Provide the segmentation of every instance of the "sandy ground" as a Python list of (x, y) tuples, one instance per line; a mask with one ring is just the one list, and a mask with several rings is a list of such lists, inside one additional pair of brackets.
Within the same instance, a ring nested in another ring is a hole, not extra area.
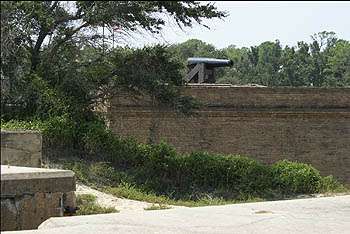
[[(113, 207), (119, 211), (121, 212), (140, 211), (145, 211), (144, 209), (154, 205), (154, 204), (146, 202), (141, 201), (137, 201), (123, 198), (116, 197), (112, 195), (104, 193), (94, 189), (82, 184), (77, 184), (76, 190), (76, 194), (78, 195), (83, 194), (90, 194), (95, 195), (97, 199), (96, 200), (99, 205), (105, 207)], [(178, 208), (178, 206), (168, 206), (172, 208)]]

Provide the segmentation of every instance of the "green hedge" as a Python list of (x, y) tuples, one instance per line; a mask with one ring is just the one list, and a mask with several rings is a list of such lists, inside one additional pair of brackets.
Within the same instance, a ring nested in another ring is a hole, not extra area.
[[(223, 155), (204, 152), (194, 152), (190, 154), (178, 154), (174, 148), (163, 142), (159, 144), (139, 144), (131, 139), (124, 139), (117, 137), (108, 130), (97, 125), (88, 125), (83, 139), (83, 143), (90, 153), (102, 160), (109, 162), (112, 167), (119, 172), (116, 180), (122, 180), (119, 173), (124, 171), (124, 179), (139, 186), (148, 191), (181, 199), (184, 198), (197, 199), (203, 194), (212, 194), (219, 197), (244, 199), (250, 197), (271, 197), (283, 195), (304, 194), (316, 193), (330, 189), (335, 189), (338, 185), (333, 178), (324, 179), (316, 169), (307, 164), (285, 161), (278, 162), (271, 166), (264, 165), (250, 158), (236, 155)], [(112, 181), (108, 177), (105, 181)]]
[[(160, 195), (165, 195), (177, 199), (200, 199), (203, 194), (210, 194), (217, 197), (231, 199), (246, 199), (253, 197), (273, 198), (274, 196), (315, 193), (338, 189), (342, 186), (331, 177), (322, 177), (316, 169), (309, 165), (285, 160), (278, 162), (271, 166), (264, 165), (250, 158), (236, 155), (223, 155), (204, 152), (194, 152), (190, 154), (179, 154), (172, 147), (165, 143), (155, 144), (138, 144), (134, 139), (124, 139), (116, 136), (100, 121), (78, 123), (66, 118), (56, 118), (41, 124), (34, 125), (39, 126), (54, 147), (63, 144), (77, 148), (84, 153), (79, 155), (84, 162), (95, 161), (87, 168), (80, 168), (80, 164), (70, 166), (84, 182), (88, 182), (106, 186), (115, 186), (122, 182), (126, 182), (139, 187), (146, 191)], [(5, 125), (8, 129), (11, 124), (2, 122), (2, 129)], [(25, 124), (11, 123), (15, 126), (26, 126)]]

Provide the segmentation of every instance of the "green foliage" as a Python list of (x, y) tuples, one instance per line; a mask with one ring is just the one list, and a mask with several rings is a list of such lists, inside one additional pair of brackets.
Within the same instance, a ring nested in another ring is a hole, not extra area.
[[(106, 193), (108, 193), (117, 197), (121, 197), (134, 200), (144, 201), (159, 204), (164, 207), (166, 203), (179, 206), (186, 206), (191, 207), (198, 206), (219, 205), (230, 204), (240, 202), (252, 202), (261, 201), (262, 199), (254, 197), (243, 197), (239, 200), (225, 199), (213, 196), (208, 193), (204, 194), (196, 200), (188, 198), (180, 199), (172, 199), (171, 196), (165, 195), (157, 195), (156, 193), (142, 189), (142, 185), (131, 184), (132, 180), (130, 175), (121, 173), (117, 170), (106, 164), (104, 168), (100, 168), (99, 177), (91, 175), (91, 168), (99, 169), (100, 163), (88, 163), (85, 161), (71, 162), (65, 164), (65, 168), (73, 170), (78, 180), (84, 183), (94, 187)], [(112, 183), (105, 179), (113, 177), (111, 175), (116, 175), (115, 179)], [(109, 171), (106, 173), (103, 171)], [(131, 181), (127, 182), (124, 181)]]
[(330, 86), (342, 86), (350, 84), (350, 42), (343, 40), (338, 40), (328, 51), (327, 58), (327, 62), (325, 72), (326, 76), (327, 74), (327, 78), (325, 81), (325, 85)]
[[(91, 60), (91, 47), (83, 50), (75, 50), (74, 55), (67, 51), (60, 54), (55, 65), (48, 65), (39, 75), (30, 75), (25, 77), (27, 85), (10, 87), (17, 87), (2, 99), (2, 118), (8, 120), (12, 118), (21, 119), (30, 119), (34, 118), (47, 119), (56, 116), (64, 115), (76, 122), (83, 121), (89, 121), (95, 119), (93, 111), (97, 104), (102, 106), (104, 101), (121, 92), (125, 92), (136, 97), (140, 95), (145, 95), (156, 101), (161, 105), (174, 109), (181, 113), (191, 113), (192, 109), (198, 107), (198, 103), (193, 98), (181, 95), (179, 88), (182, 84), (181, 70), (183, 65), (163, 46), (156, 46), (139, 49), (116, 49), (110, 52), (103, 62), (81, 66)], [(68, 65), (65, 61), (70, 60), (79, 55), (82, 60), (80, 64), (73, 62)]]
[(170, 200), (167, 196), (163, 195), (158, 195), (152, 192), (148, 192), (136, 187), (137, 186), (129, 184), (123, 182), (117, 186), (104, 188), (103, 191), (118, 197), (122, 197), (124, 198), (142, 201), (145, 201), (155, 203), (159, 203), (161, 204), (170, 202)]
[(79, 208), (76, 214), (77, 215), (88, 215), (97, 214), (114, 213), (119, 212), (113, 207), (103, 207), (99, 206), (96, 202), (96, 198), (94, 195), (88, 194), (82, 194), (77, 196), (77, 207)]
[[(134, 199), (147, 200), (157, 203), (171, 202), (175, 203), (222, 204), (228, 201), (254, 200), (260, 197), (269, 198), (279, 194), (308, 193), (341, 189), (340, 185), (330, 177), (321, 177), (316, 169), (306, 165), (284, 161), (270, 167), (245, 157), (230, 155), (226, 156), (201, 152), (184, 155), (178, 153), (170, 146), (164, 143), (152, 145), (138, 144), (135, 140), (119, 138), (107, 129), (102, 119), (94, 111), (98, 102), (100, 105), (117, 93), (126, 91), (137, 98), (140, 94), (149, 96), (150, 100), (183, 113), (189, 113), (200, 104), (190, 97), (182, 96), (179, 90), (185, 70), (185, 59), (190, 56), (227, 57), (234, 61), (233, 68), (218, 69), (218, 78), (235, 84), (256, 83), (273, 86), (289, 85), (294, 86), (349, 86), (349, 41), (338, 40), (333, 33), (322, 32), (314, 36), (311, 44), (300, 42), (297, 47), (282, 48), (279, 42), (265, 42), (258, 46), (249, 48), (237, 48), (233, 46), (220, 50), (197, 39), (169, 47), (157, 46), (138, 49), (112, 47), (108, 35), (101, 34), (101, 26), (112, 30), (116, 28), (125, 33), (141, 28), (152, 33), (159, 33), (165, 22), (161, 15), (169, 15), (181, 26), (191, 26), (193, 22), (201, 23), (202, 18), (223, 18), (225, 13), (219, 11), (210, 3), (204, 5), (195, 1), (157, 2), (143, 1), (129, 2), (118, 1), (112, 2), (83, 1), (73, 2), (75, 10), (71, 11), (60, 1), (29, 2), (19, 1), (15, 2), (3, 1), (1, 5), (1, 79), (6, 78), (11, 86), (1, 97), (1, 129), (29, 129), (42, 131), (45, 143), (59, 152), (76, 150), (69, 156), (79, 158), (80, 162), (70, 162), (65, 166), (75, 171), (78, 178), (85, 183), (105, 187), (109, 192)], [(97, 211), (87, 198), (88, 207), (85, 213)], [(86, 35), (82, 29), (89, 29), (91, 33)]]
[(143, 209), (146, 210), (160, 210), (167, 209), (171, 209), (171, 207), (164, 204), (153, 204), (149, 207)]
[(330, 176), (323, 177), (321, 181), (320, 191), (324, 193), (328, 193), (337, 192), (337, 193), (346, 192), (348, 191), (348, 189), (334, 178), (334, 177), (330, 175)]
[(185, 42), (173, 45), (169, 49), (176, 54), (185, 64), (187, 58), (193, 56), (206, 57), (227, 58), (233, 61), (233, 67), (216, 69), (216, 77), (218, 83), (229, 83), (237, 85), (254, 84), (258, 84), (268, 86), (294, 86), (341, 87), (346, 86), (350, 86), (349, 77), (350, 59), (349, 61), (350, 52), (349, 41), (338, 39), (334, 32), (320, 32), (312, 36), (312, 43), (307, 43), (302, 41), (297, 43), (297, 46), (287, 46), (283, 48), (278, 40), (274, 42), (268, 41), (264, 42), (257, 46), (238, 48), (232, 45), (222, 49), (218, 49), (211, 45), (195, 39), (191, 39)]
[(189, 57), (212, 57), (214, 58), (220, 56), (220, 53), (213, 45), (209, 44), (197, 39), (190, 39), (185, 42), (178, 44), (170, 46), (170, 50), (179, 55), (183, 61), (187, 59)]
[(12, 118), (21, 119), (30, 119), (35, 118), (46, 119), (55, 116), (67, 114), (76, 121), (89, 120), (94, 118), (92, 111), (96, 104), (104, 101), (120, 90), (125, 90), (148, 94), (159, 102), (164, 103), (182, 112), (188, 112), (192, 102), (190, 98), (182, 97), (175, 86), (182, 85), (180, 72), (182, 64), (175, 61), (164, 48), (158, 47), (133, 50), (127, 49), (114, 49), (114, 34), (120, 38), (140, 29), (153, 33), (158, 33), (166, 23), (162, 16), (168, 15), (176, 21), (180, 27), (191, 27), (194, 21), (202, 25), (202, 19), (221, 18), (226, 16), (225, 12), (218, 11), (212, 3), (205, 4), (194, 1), (178, 1), (174, 2), (158, 1), (108, 1), (103, 3), (96, 1), (75, 1), (71, 2), (53, 1), (36, 2), (17, 1), (13, 2), (3, 1), (1, 5), (1, 79), (8, 81), (9, 87), (1, 98), (1, 117), (7, 120)]
[(38, 120), (26, 121), (22, 121), (13, 119), (9, 121), (4, 121), (6, 120), (1, 119), (1, 129), (8, 130), (42, 130), (44, 129), (44, 125), (42, 121)]
[(18, 120), (12, 119), (8, 121), (1, 119), (1, 129), (12, 130), (36, 130), (41, 132), (46, 140), (50, 141), (54, 144), (66, 145), (68, 147), (73, 145), (77, 140), (79, 136), (79, 132), (78, 125), (72, 119), (65, 115), (66, 116), (56, 116), (46, 120), (35, 119), (31, 120)]
[[(103, 186), (108, 186), (113, 188), (115, 194), (126, 196), (132, 195), (133, 199), (138, 199), (148, 194), (152, 197), (161, 195), (178, 200), (201, 200), (209, 194), (215, 198), (222, 198), (228, 200), (245, 200), (259, 197), (268, 199), (277, 196), (304, 193), (309, 194), (339, 188), (339, 184), (328, 179), (323, 179), (317, 170), (306, 164), (283, 161), (279, 162), (272, 166), (263, 165), (255, 160), (243, 156), (210, 154), (205, 152), (195, 152), (188, 155), (183, 155), (176, 152), (174, 148), (163, 142), (159, 144), (151, 145), (139, 144), (131, 139), (122, 139), (113, 135), (109, 130), (104, 129), (100, 126), (92, 124), (83, 139), (85, 149), (90, 153), (89, 159), (96, 162), (83, 169), (79, 169), (77, 175), (83, 182)], [(77, 166), (70, 165), (71, 170), (77, 171)], [(127, 195), (122, 195), (123, 191), (127, 191)], [(151, 198), (146, 198), (153, 202)]]
[(321, 186), (322, 178), (318, 170), (309, 165), (303, 163), (291, 162), (287, 160), (283, 160), (273, 165), (272, 169), (274, 186), (276, 186), (285, 193), (298, 194), (316, 193), (320, 191)]
[(182, 113), (188, 112), (198, 105), (193, 98), (186, 96), (180, 95), (180, 88), (183, 84), (183, 78), (181, 71), (183, 68), (183, 64), (164, 46), (157, 45), (153, 47), (145, 47), (141, 49), (117, 49), (112, 52), (110, 60), (110, 64), (118, 68), (113, 70), (113, 74), (115, 83), (113, 89), (116, 93), (120, 87), (134, 94), (141, 94), (150, 96), (153, 100), (157, 100), (160, 105), (167, 105)]
[(85, 184), (96, 186), (116, 186), (123, 183), (128, 180), (128, 176), (125, 173), (117, 171), (106, 162), (100, 162), (92, 163), (89, 165), (85, 163), (82, 159), (81, 161), (64, 162), (64, 168), (69, 169), (74, 171), (76, 175), (76, 178)]
[(146, 156), (149, 160), (145, 160), (144, 169), (138, 171), (140, 179), (147, 177), (154, 178), (150, 181), (143, 181), (144, 185), (148, 188), (154, 191), (162, 191), (172, 195), (174, 197), (179, 198), (187, 196), (193, 199), (200, 199), (203, 194), (208, 193), (216, 194), (216, 196), (230, 198), (239, 198), (242, 193), (248, 196), (254, 196), (261, 195), (261, 192), (268, 188), (269, 174), (267, 168), (256, 161), (245, 157), (231, 155), (225, 156), (199, 152), (188, 155), (178, 155), (173, 148), (163, 143), (148, 149)]
[[(39, 129), (45, 133), (44, 137), (54, 150), (58, 145), (77, 149), (80, 153), (80, 159), (73, 156), (66, 158), (65, 168), (75, 171), (77, 178), (84, 183), (103, 188), (111, 194), (138, 200), (145, 200), (156, 203), (186, 204), (186, 201), (194, 201), (199, 204), (220, 204), (226, 201), (235, 202), (260, 199), (272, 199), (298, 194), (305, 194), (347, 190), (331, 177), (322, 177), (316, 169), (306, 164), (287, 161), (281, 161), (271, 166), (264, 165), (250, 158), (234, 155), (222, 155), (203, 152), (196, 152), (186, 155), (177, 153), (173, 147), (163, 142), (159, 144), (138, 144), (134, 139), (123, 139), (116, 136), (106, 128), (102, 121), (85, 122), (77, 125), (69, 119), (57, 117), (45, 122), (34, 122), (28, 123), (12, 121), (7, 123), (2, 121), (2, 128), (22, 128)], [(61, 153), (58, 159), (62, 159)], [(58, 146), (57, 150), (62, 150)]]

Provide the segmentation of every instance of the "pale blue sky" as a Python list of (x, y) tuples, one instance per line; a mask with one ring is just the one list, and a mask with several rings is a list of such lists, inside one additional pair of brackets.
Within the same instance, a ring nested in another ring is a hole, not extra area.
[(222, 48), (232, 44), (238, 47), (257, 45), (267, 40), (272, 41), (279, 39), (283, 45), (295, 45), (297, 41), (310, 41), (310, 35), (322, 31), (334, 31), (339, 38), (350, 40), (350, 2), (279, 2), (244, 2), (237, 1), (233, 2), (216, 2), (217, 9), (228, 11), (229, 16), (223, 20), (215, 20), (205, 21), (211, 28), (210, 30), (196, 25), (192, 29), (188, 29), (184, 32), (174, 27), (167, 27), (163, 32), (163, 38), (153, 38), (150, 36), (137, 36), (133, 43), (136, 46), (158, 43), (172, 43), (183, 42), (189, 39), (194, 38), (199, 39), (212, 44), (219, 48)]

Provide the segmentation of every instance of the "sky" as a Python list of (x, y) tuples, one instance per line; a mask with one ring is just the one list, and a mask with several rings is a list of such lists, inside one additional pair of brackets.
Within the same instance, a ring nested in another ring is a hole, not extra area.
[(288, 45), (292, 46), (296, 45), (297, 41), (305, 41), (309, 42), (312, 34), (324, 31), (334, 31), (339, 39), (350, 40), (350, 1), (346, 2), (329, 1), (309, 2), (278, 2), (274, 1), (268, 2), (248, 2), (240, 1), (228, 2), (213, 1), (219, 10), (226, 11), (230, 15), (223, 20), (216, 19), (203, 21), (210, 27), (210, 30), (195, 24), (193, 28), (182, 31), (173, 25), (168, 26), (162, 31), (162, 36), (155, 38), (149, 35), (136, 36), (131, 42), (135, 47), (159, 43), (163, 44), (174, 43), (180, 43), (193, 38), (212, 44), (218, 48), (223, 48), (233, 44), (239, 47), (246, 47), (258, 45), (265, 41), (275, 41), (277, 38), (283, 46)]

